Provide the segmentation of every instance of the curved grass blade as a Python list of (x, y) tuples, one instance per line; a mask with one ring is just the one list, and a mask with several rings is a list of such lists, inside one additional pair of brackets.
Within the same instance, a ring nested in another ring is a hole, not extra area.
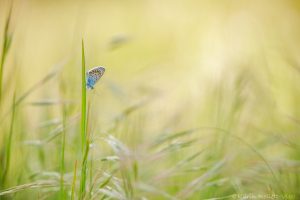
[(10, 47), (12, 39), (12, 35), (13, 34), (9, 33), (9, 29), (11, 20), (12, 6), (12, 4), (11, 4), (8, 16), (5, 23), (3, 39), (2, 52), (0, 66), (0, 104), (2, 101), (2, 88), (3, 78), (4, 64)]

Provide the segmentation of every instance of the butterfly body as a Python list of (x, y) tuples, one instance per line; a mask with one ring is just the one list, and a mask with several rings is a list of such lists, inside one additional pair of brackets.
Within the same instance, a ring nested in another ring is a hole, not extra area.
[(97, 66), (99, 67), (95, 67), (90, 70), (86, 73), (86, 85), (87, 89), (94, 89), (94, 86), (97, 82), (103, 75), (105, 71), (105, 68), (101, 66)]

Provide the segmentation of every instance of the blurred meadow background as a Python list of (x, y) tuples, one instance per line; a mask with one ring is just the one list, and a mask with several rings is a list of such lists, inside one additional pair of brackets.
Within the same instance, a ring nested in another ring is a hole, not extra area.
[[(296, 0), (178, 0), (76, 1), (0, 0), (0, 7), (0, 89), (0, 199), (161, 199), (244, 199), (248, 198), (271, 199), (300, 199), (300, 131), (300, 3)], [(84, 90), (84, 72), (95, 66), (106, 66), (106, 72), (93, 90)]]

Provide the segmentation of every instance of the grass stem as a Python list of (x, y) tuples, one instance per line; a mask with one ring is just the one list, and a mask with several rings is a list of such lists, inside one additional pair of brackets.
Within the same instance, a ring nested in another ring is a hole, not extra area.
[(1, 179), (1, 186), (3, 186), (5, 184), (7, 175), (10, 165), (11, 150), (12, 146), (12, 140), (13, 132), (15, 117), (15, 112), (16, 108), (15, 103), (15, 98), (16, 94), (15, 93), (13, 99), (12, 114), (10, 126), (9, 135), (6, 142), (6, 146), (5, 153), (6, 151), (5, 159), (5, 165)]
[(13, 35), (9, 34), (9, 30), (11, 18), (12, 9), (12, 5), (11, 4), (8, 16), (5, 23), (3, 39), (2, 52), (0, 64), (0, 102), (2, 102), (2, 90), (3, 78), (4, 64), (9, 50), (12, 38), (12, 36)]
[(87, 168), (86, 163), (88, 152), (89, 145), (87, 140), (86, 139), (86, 130), (87, 125), (86, 120), (87, 119), (86, 114), (87, 116), (86, 109), (86, 90), (85, 63), (84, 43), (83, 39), (82, 41), (82, 94), (81, 109), (82, 107), (81, 116), (81, 139), (82, 153), (83, 161), (82, 159), (81, 177), (80, 186), (79, 199), (83, 199), (85, 195), (86, 180)]
[(77, 159), (75, 162), (74, 171), (72, 185), (71, 196), (71, 200), (73, 200), (75, 195), (76, 182), (77, 170)]

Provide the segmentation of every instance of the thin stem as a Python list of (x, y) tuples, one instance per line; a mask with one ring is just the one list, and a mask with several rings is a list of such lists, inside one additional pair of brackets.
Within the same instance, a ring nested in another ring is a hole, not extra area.
[(82, 108), (81, 115), (81, 137), (82, 149), (82, 153), (83, 155), (85, 150), (86, 136), (86, 87), (85, 66), (85, 61), (84, 46), (84, 42), (82, 39), (82, 95), (81, 110)]
[(74, 198), (76, 184), (76, 180), (77, 170), (77, 161), (76, 159), (75, 164), (73, 178), (72, 187), (71, 196), (71, 200), (75, 199)]
[(61, 196), (60, 197), (61, 199), (65, 199), (65, 195), (64, 182), (65, 164), (65, 138), (66, 132), (65, 134), (66, 115), (66, 111), (64, 103), (63, 105), (63, 129), (62, 133), (61, 150), (61, 165), (60, 163), (61, 170), (60, 168), (61, 174), (61, 178), (60, 187), (61, 185), (60, 192)]
[(81, 169), (81, 177), (80, 186), (79, 199), (83, 199), (85, 195), (86, 179), (87, 169), (86, 162), (88, 153), (88, 149), (89, 147), (88, 142), (86, 138), (87, 127), (86, 118), (87, 120), (86, 114), (87, 116), (86, 109), (86, 90), (85, 63), (84, 45), (84, 41), (82, 39), (82, 100), (81, 104), (82, 108), (81, 117), (81, 133), (82, 157), (83, 157)]

